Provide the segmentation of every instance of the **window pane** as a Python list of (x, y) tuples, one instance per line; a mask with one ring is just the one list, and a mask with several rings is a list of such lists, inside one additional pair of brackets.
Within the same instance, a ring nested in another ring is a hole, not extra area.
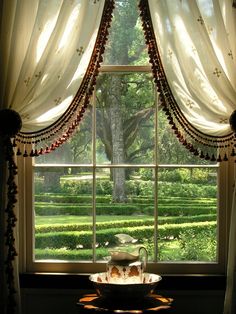
[(120, 250), (130, 252), (136, 252), (140, 246), (145, 246), (148, 250), (150, 261), (153, 256), (154, 243), (153, 245), (154, 234), (154, 182), (151, 169), (125, 168), (114, 168), (112, 169), (97, 169), (96, 176), (96, 212), (97, 222), (96, 226), (97, 234), (97, 248), (96, 250), (97, 258), (103, 260), (110, 256), (109, 250)]
[(91, 163), (92, 159), (92, 127), (91, 129), (92, 121), (92, 113), (91, 108), (87, 108), (85, 115), (78, 129), (69, 140), (53, 151), (53, 153), (41, 155), (34, 160), (38, 164), (75, 164), (73, 163), (82, 164), (86, 164)]
[(126, 74), (118, 73), (102, 74), (97, 81), (96, 104), (96, 127), (97, 141), (96, 145), (97, 149), (96, 155), (97, 163), (128, 164), (145, 164), (154, 162), (154, 120), (155, 106), (154, 89), (150, 73), (132, 73)]
[(217, 248), (217, 169), (213, 168), (178, 168), (168, 169), (164, 168), (159, 170), (158, 197), (158, 227), (159, 245), (158, 256), (160, 261), (197, 261), (216, 262)]
[[(199, 156), (195, 156), (179, 142), (169, 124), (165, 114), (161, 109), (158, 113), (158, 159), (161, 164), (192, 164), (203, 165), (216, 164), (217, 162), (206, 161), (206, 160), (199, 158)], [(210, 157), (213, 153), (217, 157), (217, 152), (215, 148), (211, 152)]]
[(117, 0), (116, 3), (116, 7), (114, 11), (111, 27), (109, 30), (109, 35), (104, 56), (104, 64), (109, 65), (149, 65), (149, 59), (146, 46), (143, 32), (139, 15), (137, 1), (135, 0)]
[(92, 170), (87, 168), (74, 168), (72, 169), (67, 167), (61, 168), (36, 167), (34, 176), (35, 188), (35, 257), (36, 260), (46, 259), (55, 260), (92, 260)]

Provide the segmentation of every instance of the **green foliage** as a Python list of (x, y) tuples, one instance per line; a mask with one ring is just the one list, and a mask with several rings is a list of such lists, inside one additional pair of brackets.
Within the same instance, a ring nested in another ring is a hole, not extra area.
[(216, 175), (215, 171), (210, 168), (177, 168), (173, 169), (162, 169), (159, 173), (159, 180), (163, 182), (172, 182), (174, 183), (179, 182), (184, 183), (203, 184), (207, 184), (207, 185), (211, 184), (215, 185), (216, 183)]
[[(65, 231), (61, 232), (54, 232), (42, 233), (36, 234), (35, 239), (37, 248), (41, 248), (45, 247), (52, 248), (60, 248), (65, 247), (70, 249), (74, 249), (80, 245), (84, 248), (91, 248), (92, 238), (92, 231)], [(100, 245), (104, 245), (104, 243), (108, 243), (112, 246), (116, 245), (117, 241), (115, 235), (119, 233), (123, 233), (128, 234), (133, 237), (139, 240), (140, 243), (148, 239), (153, 239), (153, 226), (137, 226), (133, 227), (126, 227), (116, 228), (102, 229), (97, 231), (96, 237), (97, 241)], [(192, 230), (192, 232), (197, 233), (207, 230), (214, 231), (216, 227), (216, 221), (212, 222), (202, 222), (177, 224), (170, 224), (160, 225), (158, 229), (159, 234), (159, 238), (163, 239), (176, 238), (180, 238), (180, 234), (186, 231)]]
[[(110, 204), (96, 204), (96, 215), (120, 215), (124, 216), (131, 215), (141, 215), (139, 214), (149, 215), (153, 216), (154, 210), (154, 205), (133, 204), (114, 203)], [(85, 205), (67, 204), (53, 204), (35, 203), (35, 211), (36, 215), (77, 215), (79, 216), (92, 215), (92, 205), (90, 204)], [(193, 206), (191, 205), (187, 206), (183, 204), (178, 205), (162, 205), (160, 204), (158, 208), (158, 212), (160, 216), (189, 216), (199, 214), (213, 214), (217, 211), (215, 206)]]
[(146, 168), (142, 168), (142, 170), (141, 168), (139, 172), (140, 176), (140, 179), (145, 180), (153, 180), (154, 175), (153, 170), (153, 169)]
[[(112, 144), (112, 133), (118, 129), (111, 121), (112, 100), (116, 99), (118, 104), (120, 121), (123, 141), (125, 163), (138, 164), (153, 162), (154, 146), (154, 89), (151, 75), (146, 73), (120, 73), (115, 75), (104, 73), (98, 77), (96, 88), (96, 147), (97, 163), (112, 161), (116, 152)], [(209, 239), (209, 246), (214, 247), (215, 232), (216, 226), (216, 171), (211, 169), (168, 169), (160, 168), (158, 176), (158, 236), (161, 243), (159, 249), (172, 238), (180, 240), (184, 259), (193, 259), (198, 257), (191, 256), (193, 249), (197, 252), (203, 251), (207, 244), (200, 237)], [(92, 224), (87, 221), (92, 221), (92, 201), (93, 185), (91, 173), (91, 168), (83, 168), (87, 175), (86, 180), (80, 169), (65, 167), (58, 182), (40, 169), (35, 180), (35, 189), (37, 193), (35, 200), (35, 214), (45, 216), (53, 215), (76, 216), (78, 222), (36, 226), (36, 258), (42, 257), (86, 260), (91, 258)], [(112, 195), (115, 184), (108, 174), (104, 179), (96, 177), (96, 218), (110, 217), (110, 221), (96, 222), (96, 235), (98, 244), (103, 247), (108, 241), (110, 246), (115, 245), (115, 233), (126, 233), (147, 244), (151, 255), (153, 251), (153, 243), (154, 231), (153, 223), (154, 203), (154, 187), (153, 170), (147, 168), (136, 171), (135, 176), (127, 167), (126, 182), (122, 182), (127, 194), (127, 203), (118, 203), (112, 202)], [(116, 1), (118, 9), (114, 12), (113, 24), (110, 30), (109, 40), (104, 58), (105, 64), (130, 64), (143, 65), (148, 63), (148, 57), (140, 21), (137, 12), (137, 0)], [(80, 128), (80, 132), (64, 144), (52, 155), (44, 155), (39, 157), (39, 163), (74, 163), (91, 164), (92, 148), (91, 133), (92, 116), (87, 109), (87, 114)], [(164, 112), (158, 110), (158, 157), (160, 164), (210, 164), (207, 161), (194, 157), (181, 145), (173, 134)], [(103, 256), (107, 252), (102, 249), (97, 254)], [(143, 215), (143, 220), (134, 219), (139, 215)], [(76, 250), (81, 244), (84, 250)], [(113, 216), (121, 217), (119, 221), (114, 219)], [(126, 217), (135, 217), (131, 220), (125, 220)], [(49, 190), (59, 194), (47, 193)], [(83, 218), (87, 217), (86, 223)]]
[(185, 260), (197, 261), (201, 260), (208, 261), (216, 261), (216, 249), (217, 245), (216, 240), (216, 229), (207, 228), (200, 231), (199, 229), (197, 233), (192, 230), (183, 230), (180, 234), (180, 243), (182, 255), (182, 259)]
[[(148, 218), (144, 217), (141, 219), (135, 219), (135, 218), (127, 220), (117, 220), (119, 221), (114, 220), (110, 221), (113, 216), (107, 216), (109, 221), (99, 222), (96, 223), (96, 230), (102, 230), (112, 228), (110, 227), (117, 228), (123, 227), (146, 226), (153, 226), (154, 220), (153, 218)], [(90, 231), (92, 223), (82, 223), (59, 223), (39, 225), (35, 228), (36, 233), (58, 232), (65, 231)], [(158, 225), (167, 224), (179, 224), (188, 222), (189, 223), (195, 222), (212, 221), (216, 221), (216, 213), (211, 215), (201, 215), (181, 217), (177, 216), (169, 217), (158, 217)]]
[(215, 185), (198, 184), (188, 183), (183, 183), (175, 182), (177, 183), (165, 182), (159, 182), (158, 187), (158, 195), (163, 198), (166, 197), (170, 196), (183, 197), (201, 198), (201, 197), (205, 198), (209, 197), (212, 198), (216, 198), (217, 193), (217, 189)]
[[(165, 114), (162, 110), (158, 112), (158, 139), (159, 137), (158, 146), (158, 157), (161, 164), (200, 164), (208, 165), (210, 164), (214, 164), (217, 162), (212, 162), (204, 160), (199, 158), (199, 156), (195, 156), (188, 151), (184, 146), (180, 144), (173, 132)], [(212, 148), (210, 155), (216, 155), (216, 149)]]
[[(50, 203), (56, 205), (56, 203), (69, 204), (92, 204), (92, 196), (90, 195), (82, 194), (78, 195), (57, 193), (44, 193), (42, 194), (35, 194), (35, 200), (36, 204), (45, 203), (49, 204)], [(166, 197), (158, 197), (158, 205), (170, 205), (172, 204), (189, 206), (187, 205), (196, 206), (217, 206), (216, 198), (212, 197), (211, 199), (210, 197), (204, 198), (205, 197), (197, 198), (179, 197), (171, 196)], [(154, 198), (151, 196), (137, 196), (129, 195), (127, 202), (129, 203), (150, 205), (154, 204)], [(96, 195), (96, 204), (112, 204), (112, 199), (111, 195)]]
[[(65, 248), (56, 248), (58, 249), (53, 248), (35, 249), (35, 257), (37, 260), (48, 259), (53, 259), (62, 260), (69, 261), (67, 260), (82, 261), (91, 261), (92, 259), (92, 249), (77, 249), (71, 250), (73, 249), (68, 249), (64, 247)], [(101, 260), (106, 256), (108, 255), (107, 250), (106, 248), (100, 247), (101, 248), (96, 248), (96, 257)]]
[(113, 187), (113, 182), (108, 180), (97, 180), (96, 191), (97, 194), (100, 195), (112, 195)]
[(68, 260), (81, 261), (91, 260), (92, 258), (92, 250), (90, 249), (85, 249), (81, 250), (79, 249), (74, 249), (74, 250), (66, 248), (45, 248), (39, 249), (41, 248), (36, 248), (35, 251), (35, 256), (36, 260), (49, 259), (63, 260), (68, 261)]
[(159, 181), (166, 182), (180, 182), (181, 180), (181, 175), (179, 171), (179, 169), (162, 169), (159, 173), (159, 178), (158, 176)]
[(45, 190), (44, 181), (42, 177), (37, 177), (36, 175), (34, 185), (35, 190), (38, 194), (42, 194), (40, 193), (44, 194), (45, 192)]
[[(188, 180), (188, 171), (185, 169), (175, 169), (175, 171), (162, 171), (159, 178), (164, 180), (158, 183), (158, 198), (175, 197), (204, 198), (216, 198), (217, 192), (216, 184), (209, 184), (210, 179), (211, 175), (206, 173), (201, 169), (197, 169), (197, 175), (189, 183), (190, 177)], [(80, 180), (65, 180), (61, 179), (60, 190), (60, 195), (88, 195), (92, 195), (92, 179)], [(154, 192), (154, 181), (149, 180), (130, 179), (132, 180), (126, 180), (125, 185), (126, 187), (127, 195), (147, 197), (153, 196)], [(104, 195), (109, 198), (112, 194), (113, 188), (113, 181), (106, 179), (97, 179), (96, 189), (97, 197)], [(43, 181), (38, 179), (37, 178), (35, 188), (37, 194), (45, 193)], [(142, 171), (142, 175), (146, 176), (146, 179), (151, 175), (151, 171)], [(206, 177), (206, 183), (201, 183), (204, 181), (203, 177)], [(56, 188), (55, 193), (58, 193), (58, 188)], [(51, 194), (47, 193), (45, 195), (49, 196)]]
[[(140, 62), (143, 66), (143, 63), (148, 63), (148, 56), (147, 51), (145, 48), (145, 41), (140, 21), (138, 23), (138, 13), (137, 2), (132, 0), (133, 1), (116, 1), (116, 7), (113, 13), (113, 19), (111, 27), (109, 31), (109, 40), (107, 44), (106, 49), (104, 56), (105, 62), (107, 64), (136, 64)], [(142, 54), (139, 52), (143, 52)]]
[[(97, 222), (96, 225), (96, 230), (103, 230), (113, 228), (129, 227), (144, 226), (152, 226), (153, 224), (153, 219), (149, 218), (146, 218), (142, 220), (123, 220), (115, 221), (115, 220), (104, 222)], [(89, 231), (91, 228), (92, 223), (78, 223), (76, 224), (67, 224), (47, 225), (43, 225), (36, 227), (36, 233), (58, 232), (63, 231)]]
[[(66, 204), (73, 203), (71, 204), (80, 203), (88, 203), (86, 204), (92, 203), (92, 195), (81, 194), (79, 195), (70, 194), (54, 193), (45, 193), (43, 194), (36, 194), (35, 197), (35, 202), (38, 203), (45, 203), (43, 202), (52, 203), (61, 203)], [(97, 195), (95, 200), (99, 203), (111, 203), (113, 198), (109, 195)]]
[(80, 194), (92, 194), (92, 180), (66, 180), (62, 180), (61, 183), (61, 193), (67, 194), (65, 193), (71, 194), (75, 194), (73, 195)]

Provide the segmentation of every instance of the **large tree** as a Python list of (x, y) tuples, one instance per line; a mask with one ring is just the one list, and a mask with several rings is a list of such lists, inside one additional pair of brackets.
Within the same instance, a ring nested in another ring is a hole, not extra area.
[[(104, 76), (99, 80), (98, 89), (101, 92), (97, 98), (98, 105), (97, 116), (98, 121), (97, 126), (97, 134), (104, 145), (107, 158), (114, 164), (124, 164), (131, 161), (128, 150), (137, 136), (138, 126), (141, 120), (148, 119), (153, 109), (152, 108), (142, 109), (131, 117), (127, 106), (128, 88), (127, 77), (118, 74)], [(141, 52), (145, 51), (145, 44), (141, 29), (138, 25), (137, 1), (117, 1), (117, 7), (115, 11), (109, 38), (109, 43), (106, 49), (105, 58), (105, 63), (111, 65), (129, 65), (140, 59)], [(126, 172), (124, 168), (114, 168), (112, 172), (112, 178), (114, 183), (113, 188), (113, 200), (117, 202), (122, 202), (126, 200), (125, 183)], [(137, 90), (140, 88), (136, 83)], [(143, 39), (140, 41), (140, 36)]]
[[(153, 84), (151, 75), (132, 73), (128, 74), (120, 73), (106, 74), (99, 75), (96, 87), (96, 120), (97, 144), (98, 154), (104, 155), (112, 164), (143, 163), (143, 161), (149, 162), (153, 158), (154, 138), (153, 130), (154, 110)], [(114, 15), (104, 58), (104, 64), (109, 65), (139, 65), (148, 64), (148, 56), (141, 24), (138, 13), (137, 4), (137, 0), (121, 0), (116, 2), (116, 7)], [(83, 120), (78, 133), (74, 135), (72, 139), (66, 143), (60, 148), (60, 152), (52, 155), (53, 158), (51, 162), (59, 161), (60, 164), (63, 158), (66, 163), (90, 163), (92, 160), (92, 133), (91, 129), (92, 117), (91, 113), (93, 107), (89, 107), (87, 112), (87, 116)], [(168, 163), (189, 162), (192, 158), (185, 148), (181, 149), (178, 142), (168, 128), (168, 123), (164, 114), (160, 114), (158, 120), (159, 139), (158, 146), (158, 152), (161, 162)], [(113, 200), (117, 202), (122, 202), (126, 201), (125, 181), (130, 171), (126, 168), (114, 168), (110, 175), (114, 183), (113, 188)], [(58, 178), (62, 173), (45, 174), (45, 181), (50, 182), (54, 181), (58, 183)], [(58, 154), (60, 161), (56, 158)]]

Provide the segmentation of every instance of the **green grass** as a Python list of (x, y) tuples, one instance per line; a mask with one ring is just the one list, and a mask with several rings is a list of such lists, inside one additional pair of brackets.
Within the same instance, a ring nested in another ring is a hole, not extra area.
[[(162, 216), (158, 216), (159, 232), (160, 237), (158, 240), (158, 259), (161, 261), (179, 261), (188, 260), (184, 256), (183, 248), (181, 246), (181, 238), (178, 238), (182, 227), (187, 232), (195, 227), (194, 232), (197, 234), (209, 229), (214, 231), (216, 222), (216, 198), (211, 198), (165, 197), (158, 199), (159, 211), (166, 208), (169, 212), (163, 211)], [(82, 216), (74, 215), (72, 211), (72, 215), (66, 214), (43, 216), (36, 215), (35, 219), (36, 233), (36, 238), (44, 236), (53, 238), (59, 238), (64, 235), (73, 237), (68, 241), (64, 241), (60, 248), (50, 247), (49, 242), (48, 247), (35, 249), (35, 254), (36, 260), (48, 259), (52, 260), (81, 261), (92, 261), (92, 255), (91, 242), (88, 236), (89, 244), (82, 249), (77, 249), (73, 246), (66, 248), (67, 242), (71, 245), (72, 238), (77, 234), (84, 238), (87, 232), (91, 232), (91, 228), (93, 221), (93, 217), (81, 212)], [(99, 243), (96, 249), (97, 260), (104, 260), (104, 257), (109, 255), (109, 250), (117, 246), (111, 240), (108, 248), (104, 243), (107, 241), (108, 235), (113, 234), (116, 229), (123, 233), (127, 233), (137, 238), (144, 239), (148, 235), (152, 237), (154, 217), (145, 212), (143, 214), (137, 209), (153, 205), (153, 197), (141, 197), (131, 197), (129, 202), (122, 206), (132, 205), (137, 211), (137, 215), (124, 215), (123, 210), (119, 216), (116, 212), (110, 215), (105, 212), (96, 216), (97, 228), (97, 237), (103, 239)], [(91, 196), (77, 194), (73, 195), (53, 194), (48, 193), (44, 195), (37, 195), (35, 204), (40, 207), (45, 208), (52, 206), (64, 207), (69, 208), (74, 206), (91, 205)], [(98, 206), (115, 208), (115, 204), (111, 204), (111, 196), (98, 196), (97, 201)], [(153, 244), (150, 237), (146, 244), (150, 246), (149, 255), (150, 261), (154, 261), (153, 250)], [(169, 237), (170, 232), (179, 235)], [(204, 261), (208, 261), (207, 256), (202, 255)], [(180, 210), (179, 206), (183, 206), (186, 210)], [(211, 211), (203, 211), (211, 207)], [(175, 207), (176, 211), (172, 210), (173, 205)], [(129, 221), (130, 227), (125, 224)]]
[[(84, 260), (85, 261), (92, 261), (92, 249), (86, 249), (68, 250), (65, 248), (56, 249), (47, 248), (43, 249), (35, 249), (35, 254), (36, 260), (46, 259), (59, 260), (67, 260), (72, 261), (76, 260), (80, 261)], [(181, 260), (181, 251), (179, 241), (175, 240), (166, 242), (161, 241), (159, 244), (160, 246), (160, 260), (162, 261), (177, 260)], [(98, 260), (106, 261), (105, 257), (110, 255), (109, 251), (112, 248), (96, 248), (96, 256)], [(153, 262), (154, 256), (149, 253), (149, 261)], [(124, 249), (121, 247), (117, 247), (114, 249)]]
[[(54, 215), (50, 216), (36, 216), (35, 219), (36, 226), (41, 225), (62, 224), (67, 224), (86, 223), (92, 223), (92, 217), (85, 216), (67, 215), (69, 216), (61, 215)], [(117, 216), (114, 215), (110, 216), (97, 216), (96, 219), (97, 222), (106, 222), (117, 220), (122, 221), (133, 220), (135, 217), (135, 220), (142, 220), (146, 218), (150, 218), (150, 216), (121, 216)]]
[[(47, 259), (51, 260), (82, 261), (92, 261), (92, 249), (86, 249), (68, 250), (65, 248), (56, 249), (47, 248), (43, 249), (35, 249), (35, 254), (36, 260), (40, 260)], [(160, 241), (159, 245), (158, 254), (158, 259), (163, 262), (166, 261), (183, 261), (183, 258), (180, 243), (178, 240), (173, 240), (171, 241)], [(106, 261), (106, 257), (110, 255), (109, 251), (113, 248), (96, 248), (96, 259), (102, 261)], [(153, 251), (149, 251), (148, 258), (151, 263), (154, 260)], [(121, 247), (115, 247), (115, 249), (124, 249)]]
[(173, 240), (169, 241), (160, 241), (159, 245), (158, 254), (160, 261), (176, 261), (181, 260), (181, 251), (180, 242), (177, 240)]
[[(36, 227), (46, 226), (50, 226), (52, 225), (56, 226), (65, 225), (88, 224), (92, 224), (92, 216), (83, 216), (67, 215), (69, 216), (61, 215), (57, 215), (55, 216), (36, 216)], [(161, 215), (158, 219), (159, 224), (181, 223), (185, 222), (204, 221), (216, 221), (216, 214), (212, 214), (208, 215), (189, 216), (185, 216), (175, 217), (177, 216), (161, 217)], [(133, 216), (127, 216), (103, 215), (101, 216), (97, 216), (96, 221), (98, 223), (102, 223), (118, 221), (143, 221), (141, 222), (150, 221), (151, 224), (155, 219), (147, 215)]]

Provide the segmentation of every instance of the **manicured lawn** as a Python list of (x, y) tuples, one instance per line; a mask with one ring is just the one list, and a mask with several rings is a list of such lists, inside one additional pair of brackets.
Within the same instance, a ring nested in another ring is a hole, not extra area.
[[(92, 261), (92, 249), (88, 249), (68, 250), (66, 248), (54, 249), (44, 248), (46, 249), (35, 249), (36, 259), (41, 259), (64, 260), (83, 260)], [(174, 240), (172, 241), (160, 241), (159, 246), (160, 244), (160, 252), (159, 259), (162, 261), (181, 260), (181, 250), (179, 242), (180, 241)], [(101, 260), (105, 261), (104, 257), (109, 256), (109, 251), (113, 248), (97, 248), (96, 250), (97, 260)], [(153, 261), (153, 256), (149, 253), (149, 261)], [(122, 250), (122, 247), (116, 246), (115, 250)], [(135, 244), (132, 248), (135, 249)], [(141, 245), (137, 245), (138, 248)]]
[[(92, 222), (92, 217), (90, 216), (86, 216), (66, 215), (68, 216), (62, 215), (54, 215), (50, 216), (35, 216), (36, 226), (42, 225), (63, 224), (88, 223)], [(97, 216), (96, 221), (99, 222), (104, 222), (117, 220), (122, 221), (133, 220), (135, 217), (135, 220), (142, 220), (146, 218), (150, 218), (150, 216), (143, 216), (145, 215), (139, 216), (114, 216), (116, 215), (108, 216), (103, 215), (101, 216)]]

